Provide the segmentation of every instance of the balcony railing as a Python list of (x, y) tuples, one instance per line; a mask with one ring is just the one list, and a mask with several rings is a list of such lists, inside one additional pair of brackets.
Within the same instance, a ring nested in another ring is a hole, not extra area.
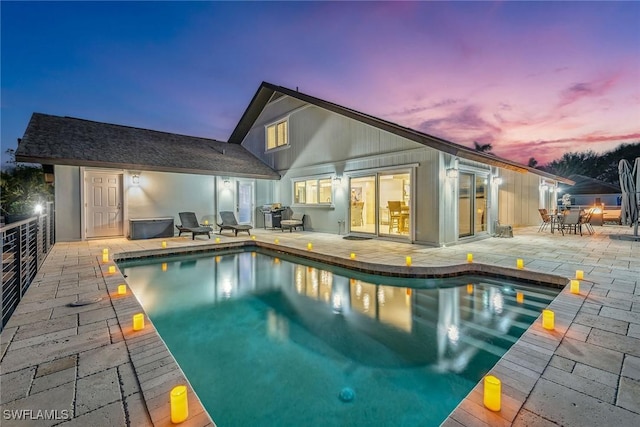
[(34, 278), (38, 270), (55, 242), (54, 213), (53, 203), (49, 202), (46, 206), (43, 214), (3, 226), (0, 230), (2, 237), (2, 326), (0, 330), (3, 329)]

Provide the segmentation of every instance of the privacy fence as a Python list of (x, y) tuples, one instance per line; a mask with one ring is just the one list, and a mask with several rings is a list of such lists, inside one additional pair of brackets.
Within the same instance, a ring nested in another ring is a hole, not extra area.
[(9, 224), (0, 228), (2, 236), (2, 329), (3, 329), (23, 296), (32, 282), (38, 270), (55, 242), (54, 229), (54, 206), (50, 201), (46, 206), (42, 214), (17, 222)]

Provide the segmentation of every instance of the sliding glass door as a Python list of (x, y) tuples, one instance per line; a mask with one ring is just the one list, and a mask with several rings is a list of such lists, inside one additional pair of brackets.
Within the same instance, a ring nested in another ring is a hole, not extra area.
[(389, 172), (385, 171), (369, 175), (351, 178), (350, 183), (351, 198), (350, 203), (350, 232), (396, 237), (411, 238), (411, 175), (410, 171)]
[(487, 231), (487, 177), (471, 173), (461, 172), (459, 176), (458, 222), (459, 237), (468, 237)]

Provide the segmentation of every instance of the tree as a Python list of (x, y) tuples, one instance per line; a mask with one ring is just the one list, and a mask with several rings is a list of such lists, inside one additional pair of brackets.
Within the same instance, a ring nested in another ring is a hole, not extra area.
[(474, 141), (474, 149), (477, 151), (485, 153), (490, 153), (492, 150), (493, 149), (492, 144), (481, 144), (476, 141)]
[(14, 159), (15, 152), (11, 149), (6, 151), (11, 158), (10, 162), (13, 166), (5, 171), (0, 171), (0, 202), (1, 210), (3, 215), (15, 215), (32, 214), (36, 205), (42, 203), (52, 200), (53, 196), (53, 187), (45, 183), (44, 177), (44, 173), (41, 167), (29, 165), (17, 165)]
[(534, 157), (530, 157), (528, 163), (528, 167), (532, 168), (536, 168), (538, 164), (538, 162)]
[(619, 185), (618, 164), (621, 159), (627, 159), (630, 163), (634, 162), (635, 158), (640, 157), (640, 142), (630, 144), (622, 144), (612, 150), (599, 155), (591, 151), (566, 153), (559, 159), (555, 160), (540, 168), (550, 173), (566, 177), (575, 174), (583, 175), (616, 185)]

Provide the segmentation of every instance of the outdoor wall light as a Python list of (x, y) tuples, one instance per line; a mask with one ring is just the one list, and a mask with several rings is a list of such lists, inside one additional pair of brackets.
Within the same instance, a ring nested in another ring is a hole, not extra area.
[(499, 186), (500, 185), (504, 182), (503, 181), (501, 177), (495, 177), (493, 180), (493, 182), (494, 184)]
[(43, 210), (43, 206), (40, 204), (36, 204), (34, 208), (34, 212), (37, 216), (38, 215), (42, 214)]
[(231, 183), (229, 179), (230, 178), (224, 178), (223, 184), (225, 189), (229, 189), (231, 187)]
[(135, 185), (139, 185), (140, 181), (140, 177), (138, 172), (136, 172), (132, 174), (132, 184)]
[(548, 186), (546, 184), (542, 184), (540, 187), (540, 189), (544, 192), (546, 192), (548, 190)]
[(342, 179), (341, 177), (336, 175), (333, 180), (335, 185), (338, 186), (342, 183)]
[(446, 171), (447, 177), (452, 178), (458, 178), (458, 170), (453, 168), (448, 168)]

